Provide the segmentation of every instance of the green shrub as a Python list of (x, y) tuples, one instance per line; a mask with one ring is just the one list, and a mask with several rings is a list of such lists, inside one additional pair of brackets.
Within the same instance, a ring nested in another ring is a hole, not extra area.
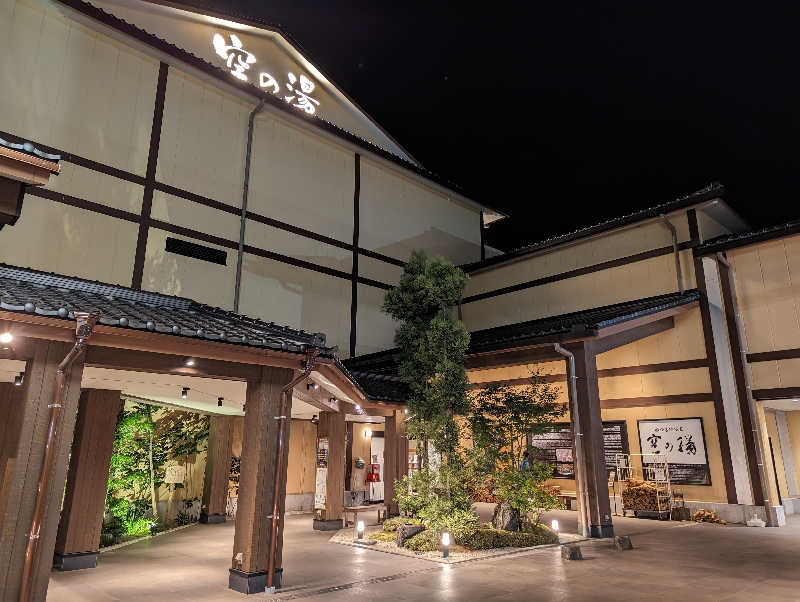
[(146, 536), (151, 534), (151, 527), (152, 521), (144, 518), (139, 518), (131, 521), (123, 520), (126, 534), (130, 536)]
[(511, 547), (530, 547), (540, 545), (558, 543), (558, 535), (546, 526), (540, 524), (530, 527), (531, 532), (515, 532), (484, 528), (477, 529), (463, 544), (467, 549), (478, 550)]
[(369, 538), (374, 539), (380, 542), (389, 542), (394, 543), (396, 540), (396, 536), (393, 532), (380, 531), (369, 535)]
[(438, 551), (440, 547), (440, 537), (437, 531), (431, 529), (427, 529), (405, 541), (404, 546), (409, 549), (422, 552), (433, 551)]
[(421, 524), (421, 521), (418, 519), (406, 517), (394, 517), (384, 521), (382, 524), (382, 530), (385, 532), (396, 532), (398, 528), (402, 525), (407, 524)]
[(459, 509), (453, 509), (449, 513), (432, 516), (423, 521), (426, 527), (439, 533), (448, 532), (451, 536), (454, 543), (461, 545), (470, 537), (473, 535), (478, 528), (478, 517), (471, 511)]

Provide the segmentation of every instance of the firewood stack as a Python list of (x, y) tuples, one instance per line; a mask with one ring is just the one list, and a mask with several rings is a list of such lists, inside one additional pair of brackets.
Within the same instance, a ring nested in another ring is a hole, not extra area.
[(718, 517), (718, 515), (713, 511), (708, 510), (704, 509), (699, 509), (693, 514), (692, 519), (696, 522), (704, 522), (722, 524), (726, 524), (726, 521)]
[(623, 502), (625, 509), (634, 510), (658, 510), (658, 505), (657, 488), (654, 483), (636, 478), (630, 478), (626, 480), (625, 487), (622, 492)]

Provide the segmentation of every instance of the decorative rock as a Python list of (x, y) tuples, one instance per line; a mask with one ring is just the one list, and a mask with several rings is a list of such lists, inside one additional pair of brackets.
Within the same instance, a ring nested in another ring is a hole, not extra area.
[(629, 536), (616, 536), (614, 542), (615, 540), (615, 546), (617, 550), (628, 550), (633, 549), (633, 545)]
[(399, 526), (396, 533), (396, 543), (397, 547), (403, 547), (405, 541), (424, 530), (424, 526), (409, 524)]
[(511, 531), (517, 531), (520, 529), (521, 521), (519, 510), (512, 508), (508, 502), (503, 502), (496, 505), (492, 520), (492, 526), (496, 529)]
[(582, 560), (583, 558), (581, 550), (579, 546), (575, 545), (566, 545), (561, 547), (561, 553), (562, 559), (567, 560)]

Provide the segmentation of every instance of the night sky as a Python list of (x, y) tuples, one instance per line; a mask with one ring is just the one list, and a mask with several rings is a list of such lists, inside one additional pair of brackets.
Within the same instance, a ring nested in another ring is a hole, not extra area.
[(208, 1), (220, 11), (251, 15), (285, 26), (320, 67), (429, 169), (462, 186), (471, 197), (512, 215), (489, 230), (487, 243), (506, 250), (683, 196), (716, 181), (726, 184), (728, 201), (755, 227), (798, 218), (798, 88), (798, 14), (779, 13), (759, 2), (736, 8), (727, 2), (667, 3), (484, 3), (416, 4), (378, 2)]

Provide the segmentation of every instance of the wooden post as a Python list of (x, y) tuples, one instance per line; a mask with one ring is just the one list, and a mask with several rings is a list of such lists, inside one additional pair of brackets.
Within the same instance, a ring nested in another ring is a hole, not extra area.
[(313, 525), (314, 530), (337, 530), (342, 528), (342, 523), (344, 499), (344, 482), (346, 455), (346, 433), (345, 414), (340, 412), (328, 412), (322, 411), (319, 416), (318, 431), (318, 439), (328, 438), (328, 459), (326, 479), (325, 504), (325, 509), (316, 509)]
[(596, 355), (591, 343), (586, 341), (580, 344), (564, 345), (575, 355), (577, 401), (580, 414), (586, 470), (586, 482), (588, 498), (587, 514), (589, 519), (591, 537), (610, 537), (614, 535), (608, 489), (608, 475), (605, 463), (604, 441), (596, 364)]
[[(19, 595), (25, 554), (45, 448), (49, 418), (48, 404), (53, 403), (56, 387), (56, 370), (71, 348), (72, 344), (30, 339), (16, 344), (15, 350), (19, 356), (28, 358), (21, 398), (22, 403), (16, 410), (19, 414), (16, 449), (7, 464), (4, 486), (0, 496), (8, 502), (0, 502), (3, 512), (0, 523), (0, 602), (16, 602)], [(41, 602), (45, 601), (52, 562), (68, 460), (76, 418), (83, 366), (82, 357), (72, 364), (67, 380), (63, 403), (61, 424), (55, 440), (55, 461), (48, 489), (41, 494), (45, 496), (45, 506), (37, 554), (33, 566), (31, 600)]]
[[(291, 369), (262, 367), (260, 380), (247, 382), (246, 408), (244, 420), (239, 491), (232, 561), (229, 578), (229, 587), (242, 593), (263, 593), (266, 588), (269, 552), (271, 540), (271, 520), (277, 439), (280, 425), (281, 390), (294, 377)], [(290, 420), (287, 419), (283, 460), (282, 483), (283, 494), (280, 498), (280, 505), (276, 567), (282, 567), (282, 548), (284, 519), (286, 470)], [(280, 587), (282, 568), (275, 568), (275, 584)], [(284, 413), (287, 417), (291, 415), (291, 396)]]
[(404, 410), (396, 411), (385, 419), (384, 438), (384, 499), (388, 516), (394, 516), (399, 514), (398, 504), (394, 501), (395, 494), (394, 481), (398, 480), (408, 472), (408, 442)]
[(70, 458), (66, 489), (56, 542), (54, 564), (60, 570), (65, 571), (96, 567), (97, 563), (110, 464), (114, 441), (116, 421), (122, 405), (119, 391), (91, 389), (83, 391), (80, 398), (77, 421)]
[(218, 523), (225, 522), (226, 516), (227, 497), (232, 453), (232, 444), (234, 420), (234, 416), (211, 416), (207, 456), (206, 460), (203, 491), (202, 508), (200, 519), (200, 523)]

